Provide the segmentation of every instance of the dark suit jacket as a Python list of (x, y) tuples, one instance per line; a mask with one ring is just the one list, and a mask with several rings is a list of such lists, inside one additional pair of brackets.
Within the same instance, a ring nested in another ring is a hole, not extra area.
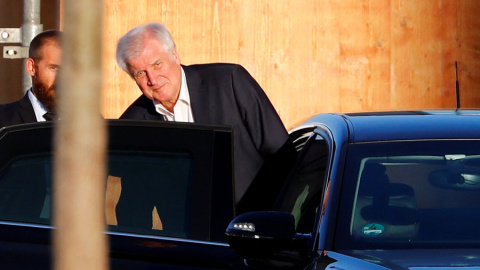
[[(237, 202), (243, 197), (267, 160), (275, 156), (283, 146), (287, 144), (288, 134), (281, 120), (265, 93), (251, 75), (241, 65), (217, 63), (218, 64), (206, 64), (183, 66), (189, 91), (193, 116), (196, 123), (228, 125), (233, 127), (234, 135), (234, 150), (235, 194)], [(156, 112), (152, 101), (142, 94), (119, 118), (125, 119), (164, 120), (162, 116)]]
[(10, 125), (26, 123), (37, 122), (34, 110), (27, 94), (25, 94), (22, 99), (8, 104), (0, 105), (0, 128), (6, 126)]

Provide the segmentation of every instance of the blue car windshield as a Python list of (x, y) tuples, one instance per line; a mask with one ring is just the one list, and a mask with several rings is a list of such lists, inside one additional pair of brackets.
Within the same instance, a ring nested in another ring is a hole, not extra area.
[(404, 248), (460, 248), (477, 247), (480, 243), (480, 140), (436, 140), (427, 141), (388, 142), (355, 144), (349, 147), (341, 198), (339, 229), (336, 236), (336, 249), (381, 249)]

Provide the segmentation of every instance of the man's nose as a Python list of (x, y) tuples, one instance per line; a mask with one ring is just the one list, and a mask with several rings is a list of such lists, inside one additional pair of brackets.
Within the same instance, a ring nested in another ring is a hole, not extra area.
[(152, 72), (147, 72), (147, 78), (148, 82), (147, 82), (149, 86), (152, 86), (157, 84), (157, 82), (155, 74)]
[(58, 74), (57, 77), (54, 78), (51, 86), (52, 89), (56, 90), (58, 85), (59, 78)]

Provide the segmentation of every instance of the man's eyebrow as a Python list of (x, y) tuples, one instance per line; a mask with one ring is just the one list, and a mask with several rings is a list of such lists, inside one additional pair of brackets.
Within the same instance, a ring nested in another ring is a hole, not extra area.
[(151, 65), (154, 65), (158, 62), (164, 62), (160, 59), (155, 59), (157, 60), (152, 61)]

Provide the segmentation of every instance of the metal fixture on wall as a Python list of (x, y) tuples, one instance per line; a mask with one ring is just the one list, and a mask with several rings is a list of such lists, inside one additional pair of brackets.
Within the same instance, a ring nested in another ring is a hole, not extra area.
[(28, 57), (28, 50), (31, 40), (38, 34), (43, 31), (43, 26), (40, 22), (40, 6), (41, 0), (23, 0), (23, 25), (19, 28), (0, 28), (0, 43), (21, 43), (21, 46), (4, 46), (3, 51), (3, 58), (12, 59), (23, 59), (22, 88), (24, 94), (31, 86), (31, 80), (30, 76), (26, 71), (26, 60)]

